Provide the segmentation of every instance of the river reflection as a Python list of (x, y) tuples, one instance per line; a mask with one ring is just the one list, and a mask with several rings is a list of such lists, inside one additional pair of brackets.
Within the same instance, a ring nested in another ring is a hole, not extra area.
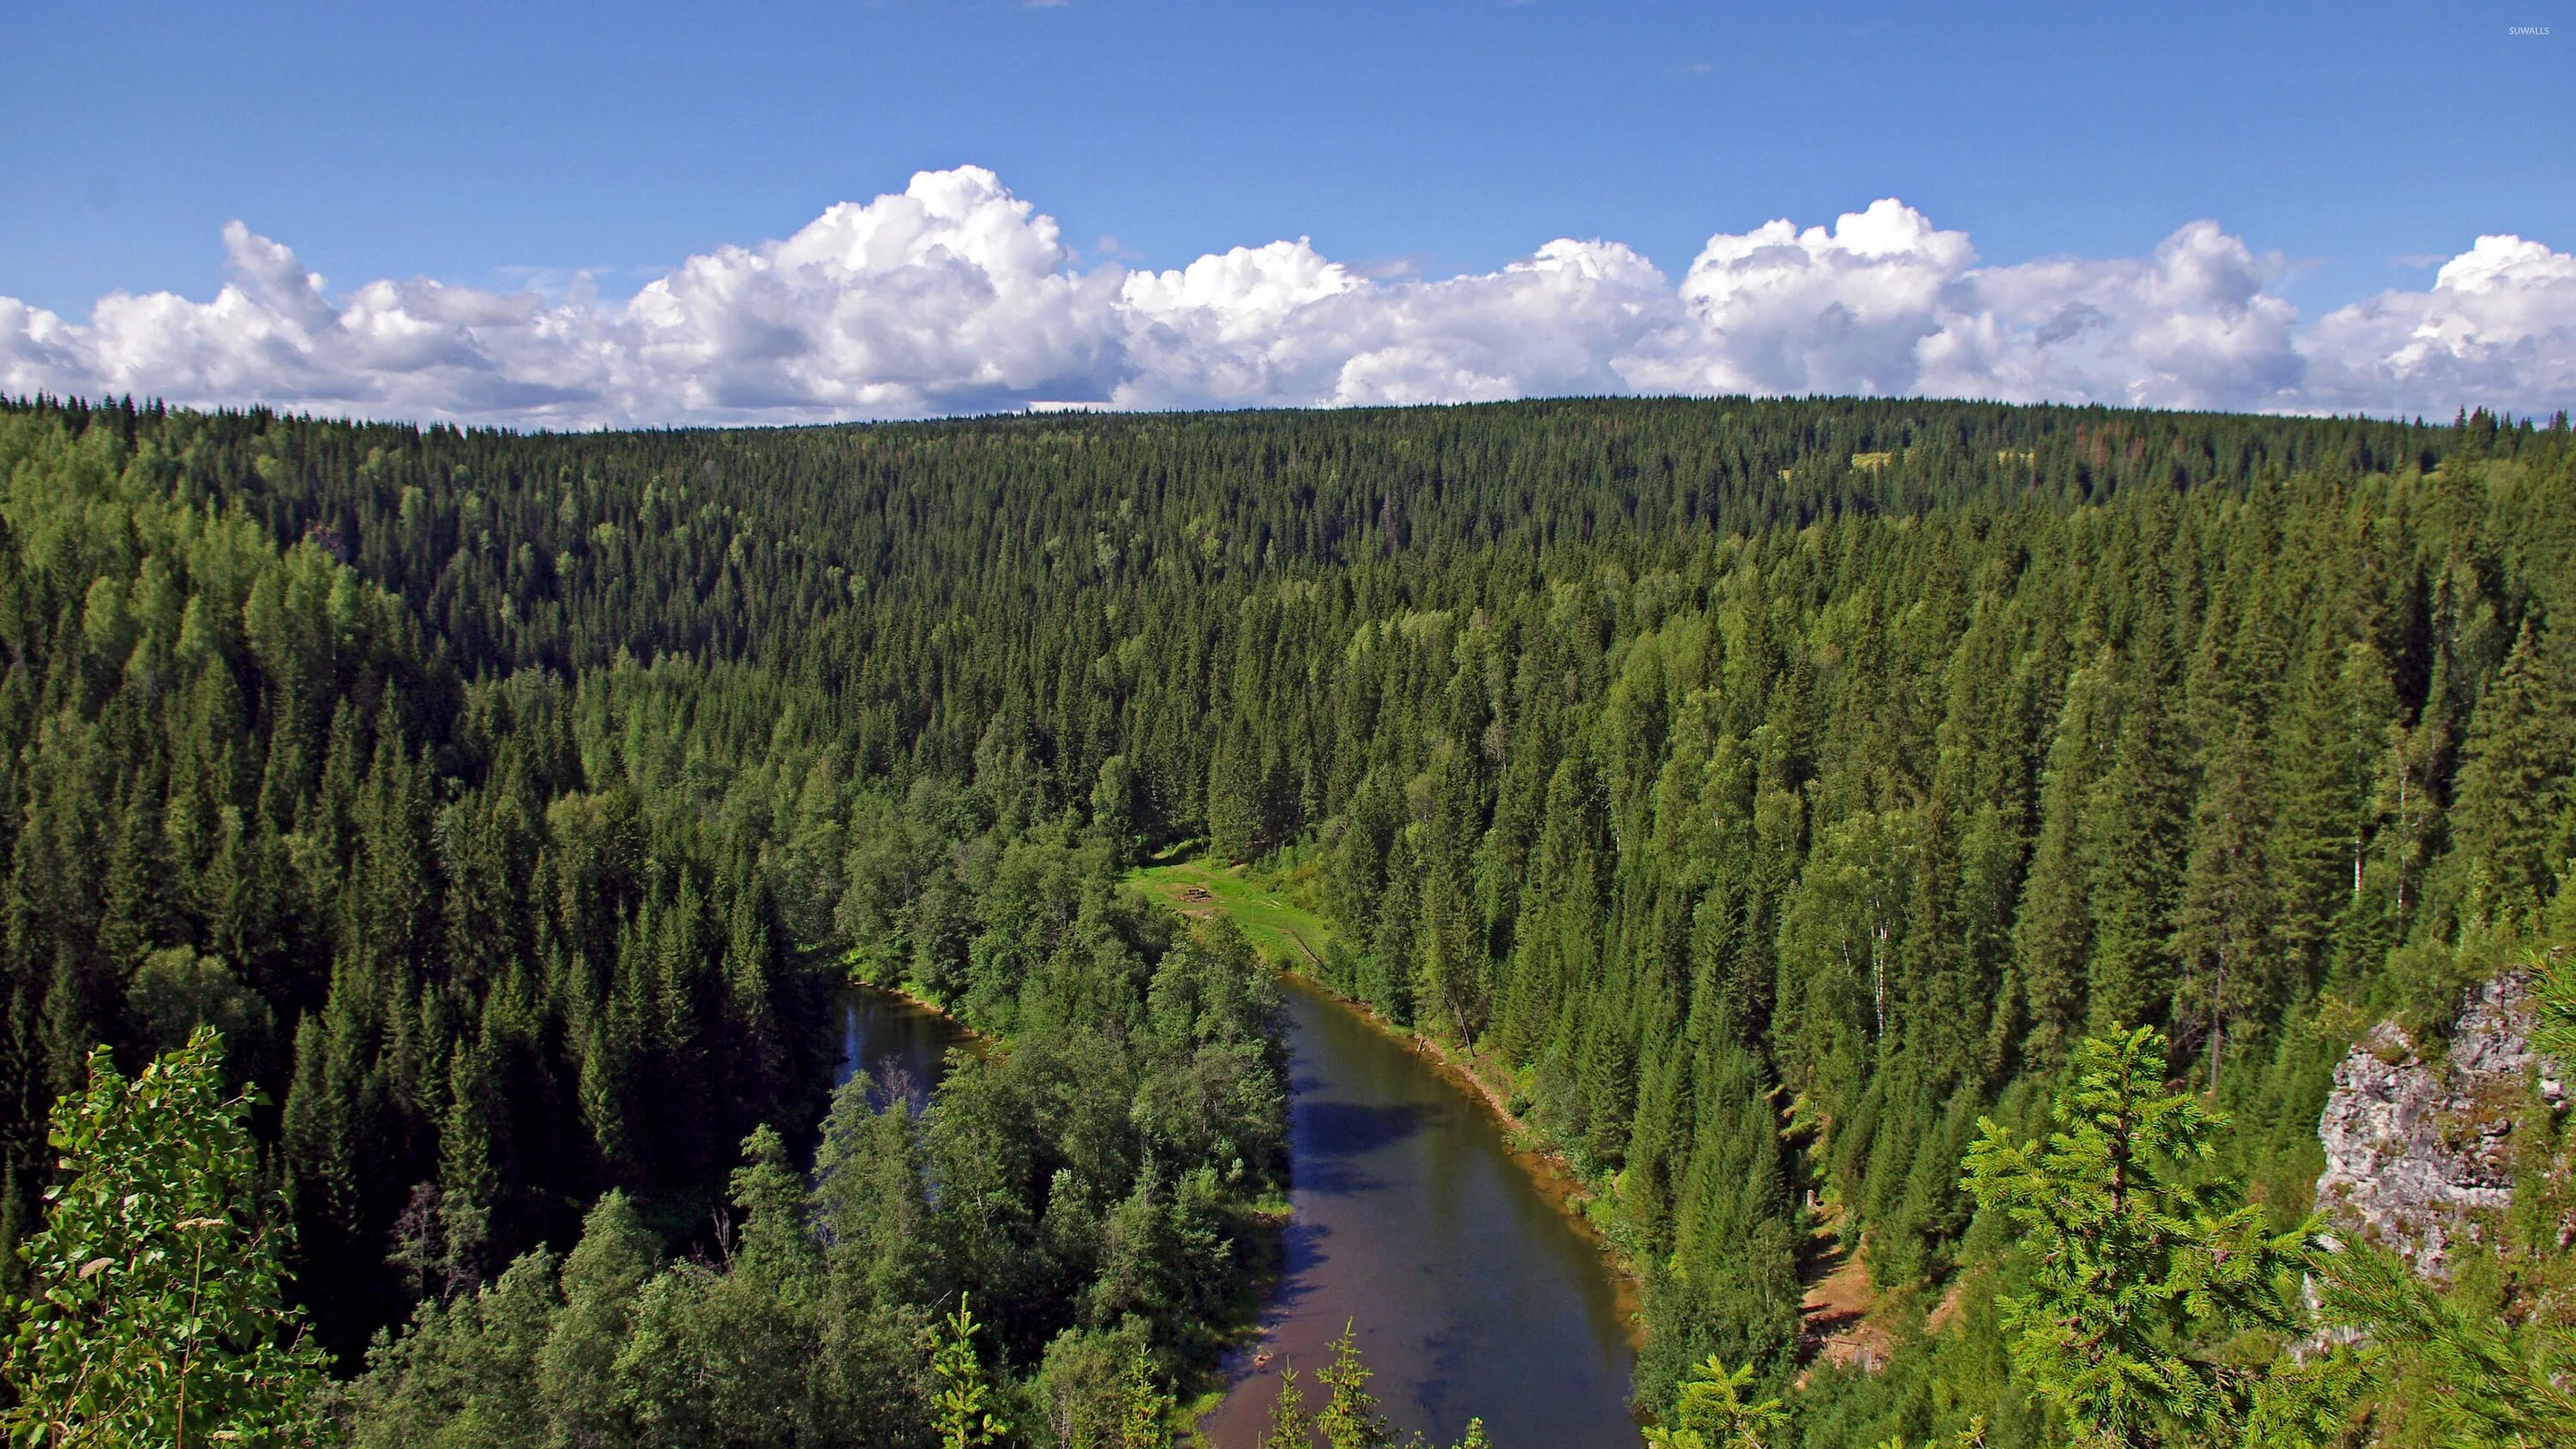
[[(1498, 1123), (1423, 1059), (1329, 998), (1292, 979), (1286, 985), (1291, 1054), (1291, 1221), (1285, 1229), (1280, 1282), (1263, 1310), (1261, 1338), (1228, 1357), (1228, 1396), (1200, 1425), (1218, 1449), (1248, 1449), (1260, 1439), (1281, 1367), (1297, 1367), (1312, 1409), (1322, 1400), (1312, 1376), (1346, 1321), (1355, 1323), (1374, 1391), (1400, 1435), (1418, 1431), (1445, 1445), (1481, 1416), (1497, 1449), (1633, 1449), (1639, 1436), (1624, 1407), (1633, 1355), (1604, 1263), (1512, 1156)], [(836, 1080), (867, 1070), (885, 1102), (896, 1089), (924, 1106), (952, 1047), (972, 1048), (973, 1038), (938, 1013), (885, 993), (856, 987), (841, 994), (843, 1057)]]
[(953, 1021), (917, 1003), (883, 991), (854, 986), (839, 993), (842, 1020), (842, 1054), (833, 1079), (837, 1088), (862, 1070), (870, 1075), (875, 1106), (882, 1108), (901, 1094), (917, 1112), (926, 1107), (943, 1071), (946, 1052), (952, 1048), (970, 1048), (973, 1038)]
[(1313, 1407), (1318, 1401), (1311, 1373), (1328, 1362), (1328, 1342), (1352, 1321), (1384, 1409), (1401, 1434), (1418, 1430), (1445, 1444), (1479, 1416), (1500, 1449), (1588, 1449), (1639, 1442), (1624, 1405), (1633, 1358), (1613, 1288), (1597, 1250), (1574, 1230), (1511, 1155), (1498, 1123), (1419, 1057), (1336, 1003), (1293, 981), (1290, 985), (1292, 1220), (1285, 1236), (1281, 1283), (1262, 1316), (1262, 1339), (1229, 1358), (1229, 1395), (1201, 1426), (1219, 1449), (1247, 1449), (1259, 1439), (1282, 1366), (1298, 1368)]

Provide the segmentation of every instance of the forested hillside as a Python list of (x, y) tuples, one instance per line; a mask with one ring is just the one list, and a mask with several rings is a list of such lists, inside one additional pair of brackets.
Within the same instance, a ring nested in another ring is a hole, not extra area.
[(2330, 1067), (2372, 1013), (2434, 1013), (2521, 944), (2576, 930), (2576, 462), (2565, 425), (2424, 425), (1901, 402), (1557, 402), (1388, 412), (1053, 418), (815, 430), (534, 436), (34, 402), (0, 412), (0, 850), (5, 850), (7, 1236), (29, 1233), (51, 1168), (44, 1114), (104, 1041), (130, 1066), (211, 1021), (276, 1105), (253, 1121), (294, 1204), (299, 1292), (348, 1370), (370, 1334), (594, 1229), (674, 1247), (700, 1240), (755, 1127), (813, 1143), (833, 1065), (821, 998), (845, 971), (910, 987), (1013, 1042), (977, 1131), (932, 1135), (943, 1190), (990, 1170), (989, 1237), (952, 1220), (917, 1283), (870, 1288), (913, 1316), (963, 1286), (1025, 1366), (1063, 1329), (1136, 1330), (1170, 1367), (1209, 1350), (1183, 1330), (1233, 1268), (1135, 1280), (1139, 1214), (1185, 1243), (1218, 1240), (1280, 1174), (1277, 1034), (1239, 946), (1181, 940), (1109, 882), (1140, 847), (1188, 838), (1306, 868), (1344, 939), (1325, 972), (1391, 1020), (1504, 1058), (1533, 1120), (1600, 1189), (1615, 1239), (1646, 1275), (1645, 1404), (1709, 1354), (1787, 1380), (1809, 1227), (1830, 1222), (1886, 1290), (1937, 1299), (1975, 1247), (1961, 1168), (1981, 1115), (2034, 1126), (2086, 1034), (2149, 1024), (2233, 1119), (2213, 1150), (2285, 1225), (2304, 1213)]

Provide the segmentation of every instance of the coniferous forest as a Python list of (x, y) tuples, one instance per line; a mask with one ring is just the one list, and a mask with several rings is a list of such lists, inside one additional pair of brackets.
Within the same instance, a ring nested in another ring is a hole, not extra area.
[[(1516, 1109), (1593, 1191), (1588, 1211), (1643, 1284), (1636, 1398), (1668, 1445), (2427, 1443), (2465, 1432), (2404, 1389), (2437, 1371), (2310, 1351), (2295, 1292), (2334, 1066), (2382, 1018), (2439, 1028), (2468, 986), (2576, 936), (2576, 477), (2566, 420), (2415, 423), (1864, 400), (1564, 401), (1410, 410), (1020, 418), (812, 429), (528, 435), (34, 399), (0, 407), (0, 1088), (13, 1442), (169, 1441), (95, 1344), (149, 1259), (207, 1277), (188, 1232), (238, 1225), (239, 1333), (187, 1312), (226, 1388), (181, 1411), (182, 1433), (395, 1445), (1162, 1444), (1250, 1292), (1291, 1163), (1278, 985), (1239, 933), (1166, 915), (1118, 882), (1144, 856), (1185, 840), (1297, 881), (1336, 930), (1314, 971), (1387, 1021), (1499, 1065)], [(2389, 1323), (2565, 1326), (2564, 1146), (2550, 1146), (2508, 1234), (2442, 1298), (2395, 1280), (2348, 1288)], [(936, 1002), (995, 1046), (959, 1055), (926, 1111), (863, 1077), (834, 1093), (833, 993), (853, 976)], [(2101, 1222), (2152, 1200), (2162, 1296), (2100, 1333), (2031, 1308), (2067, 1284), (2049, 1241), (2096, 1158), (2117, 1183)], [(1863, 1367), (1805, 1362), (1799, 1305), (1822, 1236), (1924, 1326)], [(2104, 1349), (2151, 1317), (2169, 1359), (2145, 1410), (2100, 1385), (2053, 1385), (2034, 1333)], [(1333, 1445), (1380, 1443), (1348, 1360), (1316, 1427)], [(156, 1148), (142, 1102), (226, 1126)], [(112, 1148), (165, 1190), (83, 1188)], [(2554, 1424), (2541, 1371), (2513, 1423)], [(86, 1408), (37, 1411), (66, 1373)]]

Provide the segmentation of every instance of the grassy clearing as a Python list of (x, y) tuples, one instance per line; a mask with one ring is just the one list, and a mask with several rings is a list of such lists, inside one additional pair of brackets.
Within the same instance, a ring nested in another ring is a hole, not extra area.
[(1221, 910), (1235, 921), (1256, 949), (1275, 962), (1302, 972), (1314, 972), (1333, 932), (1323, 919), (1297, 902), (1294, 886), (1253, 872), (1249, 868), (1201, 855), (1193, 843), (1185, 843), (1128, 872), (1125, 880), (1149, 898), (1187, 916), (1203, 919)]

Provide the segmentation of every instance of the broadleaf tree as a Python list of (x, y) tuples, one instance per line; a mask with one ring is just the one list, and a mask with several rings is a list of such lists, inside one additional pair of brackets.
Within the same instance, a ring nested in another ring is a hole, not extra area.
[(11, 1445), (67, 1449), (71, 1446), (291, 1445), (314, 1442), (320, 1433), (314, 1407), (326, 1368), (285, 1288), (292, 1224), (262, 1181), (248, 1122), (252, 1098), (225, 1088), (222, 1037), (202, 1026), (185, 1043), (126, 1078), (103, 1047), (89, 1054), (86, 1089), (57, 1100), (49, 1139), (60, 1155), (58, 1185), (46, 1193), (46, 1224), (20, 1247), (30, 1287), (15, 1309), (4, 1369), (14, 1401), (0, 1416)]

